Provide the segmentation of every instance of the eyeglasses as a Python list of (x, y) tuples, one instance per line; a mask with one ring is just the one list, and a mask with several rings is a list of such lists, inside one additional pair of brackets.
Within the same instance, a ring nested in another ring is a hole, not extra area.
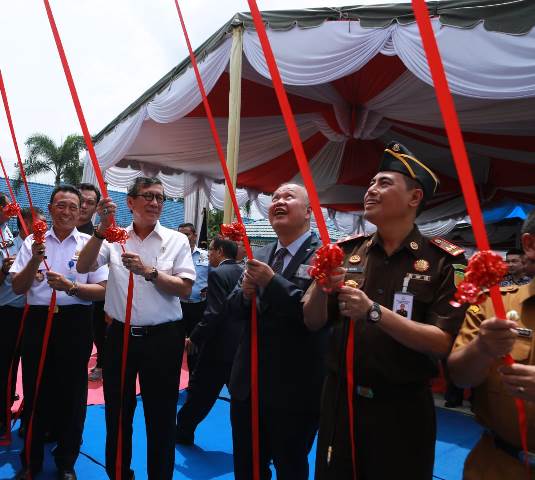
[(144, 198), (145, 201), (149, 203), (156, 199), (157, 203), (161, 205), (162, 204), (163, 204), (166, 199), (165, 195), (159, 194), (155, 194), (150, 192), (146, 192), (142, 194), (132, 195), (135, 197), (140, 197)]
[(57, 203), (52, 205), (60, 211), (64, 211), (68, 209), (71, 212), (77, 212), (79, 209), (79, 207), (75, 205), (71, 204), (59, 203)]

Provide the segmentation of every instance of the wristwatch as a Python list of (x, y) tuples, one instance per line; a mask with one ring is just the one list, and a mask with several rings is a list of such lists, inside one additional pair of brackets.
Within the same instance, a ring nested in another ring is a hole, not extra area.
[(375, 323), (379, 322), (382, 316), (381, 306), (377, 303), (375, 301), (372, 305), (372, 306), (368, 312), (368, 317), (367, 315), (368, 320), (374, 323)]
[(78, 284), (75, 282), (73, 282), (71, 287), (66, 292), (67, 295), (69, 296), (73, 296), (77, 295), (79, 288)]
[(158, 271), (154, 266), (153, 269), (144, 277), (146, 281), (154, 282), (157, 279), (158, 275)]
[(101, 235), (98, 231), (98, 226), (94, 226), (93, 232), (93, 236), (100, 240), (105, 240), (105, 236)]

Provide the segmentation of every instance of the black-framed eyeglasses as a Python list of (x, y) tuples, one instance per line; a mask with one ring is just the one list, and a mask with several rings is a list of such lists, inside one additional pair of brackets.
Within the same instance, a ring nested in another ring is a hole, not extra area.
[(149, 203), (156, 199), (157, 203), (161, 205), (162, 204), (163, 204), (166, 199), (166, 196), (161, 194), (156, 194), (149, 192), (144, 192), (146, 193), (133, 195), (135, 197), (142, 197), (145, 201)]

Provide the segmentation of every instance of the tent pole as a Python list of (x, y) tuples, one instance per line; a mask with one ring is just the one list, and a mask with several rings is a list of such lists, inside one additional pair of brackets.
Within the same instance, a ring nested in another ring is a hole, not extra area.
[[(238, 158), (239, 154), (240, 134), (241, 91), (242, 61), (243, 37), (243, 27), (237, 27), (233, 29), (232, 45), (230, 57), (229, 72), (230, 78), (229, 99), (228, 132), (226, 159), (229, 172), (234, 188), (236, 187)], [(224, 210), (223, 223), (231, 223), (234, 217), (234, 213), (228, 187), (225, 191), (224, 204)]]

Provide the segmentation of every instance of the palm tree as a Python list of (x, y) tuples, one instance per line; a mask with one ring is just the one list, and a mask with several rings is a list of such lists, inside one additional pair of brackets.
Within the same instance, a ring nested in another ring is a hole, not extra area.
[[(49, 172), (53, 174), (55, 178), (55, 184), (57, 185), (63, 182), (75, 185), (80, 183), (83, 170), (83, 165), (79, 158), (80, 152), (86, 148), (84, 139), (82, 136), (74, 134), (68, 135), (64, 142), (58, 146), (53, 139), (44, 134), (37, 133), (32, 135), (26, 140), (25, 144), (28, 149), (28, 155), (24, 163), (24, 170), (27, 177), (34, 176), (38, 174)], [(20, 172), (14, 182), (14, 186), (19, 189), (22, 181)]]

